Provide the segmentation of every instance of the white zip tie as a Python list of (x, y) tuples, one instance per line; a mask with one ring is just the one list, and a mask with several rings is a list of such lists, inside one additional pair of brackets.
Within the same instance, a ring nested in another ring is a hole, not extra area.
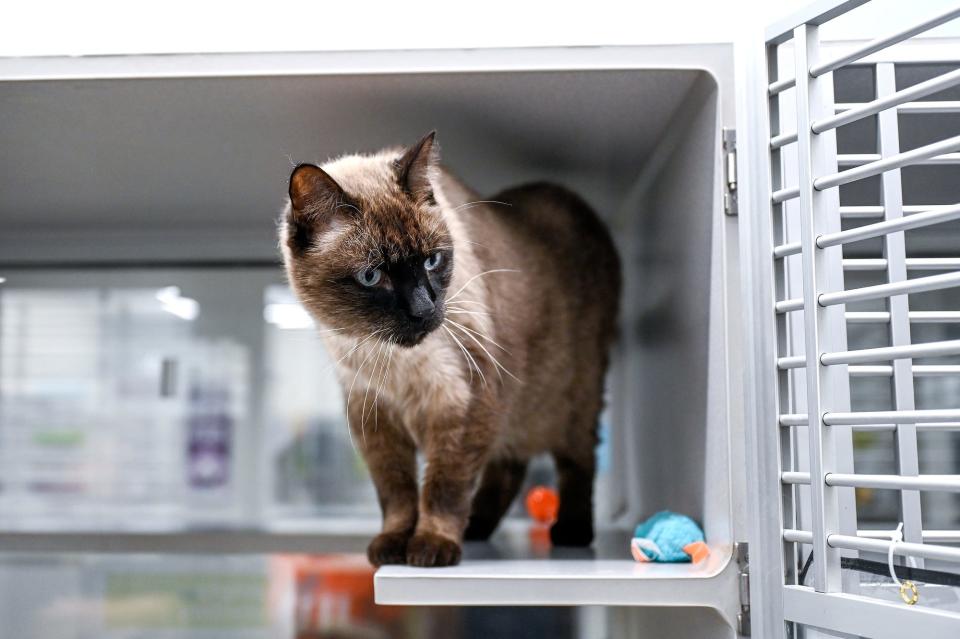
[(892, 579), (897, 585), (897, 586), (902, 588), (903, 586), (896, 574), (893, 560), (895, 549), (897, 544), (903, 541), (903, 522), (900, 522), (895, 531), (891, 532), (891, 542), (888, 549), (888, 567)]
[[(913, 582), (908, 580), (903, 582), (897, 577), (893, 560), (895, 551), (897, 544), (903, 542), (903, 522), (900, 522), (895, 530), (891, 534), (891, 542), (888, 548), (888, 566), (891, 578), (897, 584), (902, 600), (909, 605), (913, 605), (917, 603), (919, 596), (917, 587)], [(907, 562), (910, 567), (915, 567), (914, 557), (906, 556)]]

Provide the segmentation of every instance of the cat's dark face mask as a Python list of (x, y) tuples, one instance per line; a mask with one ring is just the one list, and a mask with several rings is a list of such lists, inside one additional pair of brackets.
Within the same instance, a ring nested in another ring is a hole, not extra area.
[(417, 253), (401, 259), (386, 261), (375, 267), (359, 269), (353, 276), (360, 288), (358, 292), (369, 309), (367, 314), (371, 320), (387, 330), (387, 338), (401, 345), (410, 346), (420, 343), (427, 335), (441, 326), (444, 318), (444, 302), (452, 274), (452, 249), (441, 249), (427, 254)]
[[(377, 340), (389, 341), (402, 346), (414, 346), (422, 342), (429, 334), (442, 326), (445, 315), (445, 304), (453, 275), (453, 249), (445, 247), (434, 250), (420, 250), (401, 255), (378, 252), (376, 259), (366, 260), (347, 252), (306, 253), (295, 273), (305, 273), (294, 282), (301, 297), (313, 314), (329, 327), (358, 338), (373, 336)], [(356, 243), (349, 238), (344, 238), (347, 247)]]

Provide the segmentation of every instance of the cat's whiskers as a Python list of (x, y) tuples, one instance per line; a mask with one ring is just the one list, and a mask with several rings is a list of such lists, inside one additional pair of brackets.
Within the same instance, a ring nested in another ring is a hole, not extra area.
[(324, 340), (324, 335), (319, 334), (314, 330), (310, 328), (298, 328), (294, 329), (283, 329), (284, 341), (287, 342), (306, 343), (319, 345), (322, 348), (326, 348), (327, 344)]
[(507, 206), (512, 206), (512, 204), (500, 201), (490, 200), (478, 200), (464, 203), (453, 208), (453, 212), (458, 211), (465, 208), (471, 208), (478, 205), (483, 204), (495, 204)]
[(485, 376), (475, 360), (463, 344), (449, 328), (444, 324), (440, 325), (454, 341), (464, 355), (470, 375), (471, 384), (473, 379), (473, 371), (475, 368), (479, 375), (484, 388), (486, 384)]
[(311, 333), (318, 335), (324, 335), (329, 333), (340, 332), (346, 330), (345, 328), (328, 328), (330, 329), (311, 330)]
[[(448, 335), (448, 336), (452, 338), (455, 344), (463, 354), (466, 355), (462, 346), (454, 337), (448, 328), (441, 323), (441, 326)], [(468, 369), (470, 376), (470, 381), (472, 382), (474, 373), (473, 369), (470, 364), (469, 360), (467, 360), (465, 356), (464, 359)]]
[[(475, 342), (479, 348), (483, 351), (494, 365), (499, 378), (502, 382), (503, 378), (500, 372), (501, 370), (520, 383), (521, 380), (512, 373), (501, 364), (477, 338), (473, 336), (471, 329), (468, 329), (462, 325), (451, 320), (445, 320), (445, 322), (450, 322), (454, 327), (459, 329), (465, 335)], [(484, 337), (481, 333), (481, 337)]]
[(453, 308), (462, 308), (462, 305), (467, 304), (472, 304), (481, 308), (485, 309), (489, 308), (483, 303), (478, 301), (472, 300), (460, 299), (453, 302), (451, 302), (448, 300), (444, 303)]
[(386, 327), (372, 332), (366, 337), (361, 340), (346, 353), (336, 361), (324, 369), (323, 373), (325, 374), (331, 370), (334, 367), (340, 364), (345, 359), (351, 355), (365, 343), (376, 336), (388, 330)]
[(510, 354), (508, 350), (488, 336), (476, 330), (454, 321), (450, 319), (446, 319), (460, 328), (480, 337), (486, 340), (503, 351), (509, 355)]
[(468, 279), (466, 283), (461, 286), (454, 294), (447, 299), (448, 302), (456, 299), (463, 291), (470, 284), (479, 278), (483, 276), (495, 273), (508, 272), (517, 273), (521, 272), (516, 269), (491, 269), (474, 275)]
[(391, 370), (390, 367), (394, 350), (390, 347), (389, 352), (377, 392), (374, 399), (375, 432), (378, 432), (378, 410), (380, 393), (382, 390), (388, 378), (388, 376)]
[(461, 242), (478, 246), (485, 248), (489, 248), (485, 244), (464, 238), (457, 238), (456, 241), (450, 244), (434, 246), (434, 250), (447, 249), (452, 249), (456, 248), (456, 244)]
[[(358, 367), (349, 389), (346, 402), (346, 408), (348, 428), (350, 428), (350, 416), (349, 418), (352, 393), (355, 385), (360, 373), (373, 354), (378, 351), (375, 349), (371, 349), (370, 352)], [(361, 430), (362, 438), (365, 444), (365, 436), (364, 425), (362, 417), (363, 411), (361, 413)]]
[(387, 345), (387, 342), (381, 341), (377, 351), (377, 355), (372, 364), (372, 375), (367, 375), (367, 382), (361, 406), (361, 423), (362, 429), (365, 424), (367, 416), (367, 400), (369, 396), (370, 388), (377, 376), (378, 367), (384, 354), (384, 350)]
[(459, 328), (461, 332), (480, 346), (481, 350), (486, 354), (489, 360), (495, 364), (494, 369), (502, 385), (503, 382), (503, 377), (500, 371), (500, 368), (497, 361), (479, 341), (469, 333), (465, 332), (460, 325), (455, 323), (448, 319), (455, 328)]
[(490, 314), (486, 312), (482, 311), (472, 311), (463, 309), (455, 308), (448, 308), (445, 313), (452, 314), (466, 314), (480, 316), (489, 316)]
[(342, 202), (337, 204), (334, 208), (334, 210), (344, 207), (352, 209), (358, 213), (359, 215), (363, 215), (363, 212), (355, 206), (351, 204)]

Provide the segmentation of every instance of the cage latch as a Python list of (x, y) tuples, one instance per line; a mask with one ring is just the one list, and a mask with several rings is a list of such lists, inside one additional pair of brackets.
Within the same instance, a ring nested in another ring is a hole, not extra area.
[(737, 630), (739, 636), (747, 637), (751, 635), (750, 612), (749, 564), (749, 547), (747, 542), (737, 542), (734, 546), (734, 556), (737, 563), (738, 571), (738, 582), (740, 609), (737, 615)]
[(738, 215), (737, 172), (736, 129), (723, 128), (723, 136), (724, 188), (723, 198), (724, 206), (724, 210), (727, 215)]

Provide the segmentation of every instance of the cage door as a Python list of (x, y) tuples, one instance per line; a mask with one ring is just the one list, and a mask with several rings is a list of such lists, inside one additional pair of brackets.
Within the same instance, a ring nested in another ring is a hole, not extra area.
[[(750, 604), (754, 637), (827, 636), (897, 637), (908, 631), (960, 637), (960, 608), (935, 597), (960, 581), (960, 530), (925, 527), (927, 495), (960, 493), (960, 468), (931, 474), (923, 469), (917, 446), (927, 434), (960, 432), (960, 393), (940, 393), (941, 406), (918, 404), (919, 379), (960, 379), (960, 302), (960, 93), (960, 42), (925, 46), (922, 50), (895, 46), (960, 17), (960, 6), (911, 18), (911, 23), (870, 41), (828, 46), (821, 35), (830, 22), (869, 3), (865, 0), (818, 3), (768, 29), (762, 47), (740, 49), (744, 73), (738, 82), (740, 209), (748, 344), (752, 344), (747, 373), (748, 459), (756, 481), (750, 503)], [(854, 466), (854, 443), (868, 436), (885, 443), (892, 463), (886, 472), (865, 472)], [(954, 114), (952, 122), (907, 127), (934, 134), (919, 142), (901, 133), (903, 121), (922, 114)], [(904, 176), (925, 166), (953, 172), (953, 185), (923, 190), (941, 199), (920, 199), (915, 184), (936, 184), (936, 177)], [(887, 519), (868, 520), (862, 501), (868, 491), (888, 494), (893, 507)], [(835, 98), (835, 89), (849, 90), (844, 74), (861, 75), (870, 93), (850, 103)], [(872, 127), (871, 149), (848, 152), (837, 138), (856, 139), (857, 127)], [(872, 406), (862, 391), (864, 380), (879, 380), (886, 396)], [(920, 62), (938, 71), (919, 82), (910, 80)], [(917, 327), (923, 323), (941, 326), (938, 338), (927, 339)], [(953, 242), (915, 241), (921, 232), (955, 238)]]

